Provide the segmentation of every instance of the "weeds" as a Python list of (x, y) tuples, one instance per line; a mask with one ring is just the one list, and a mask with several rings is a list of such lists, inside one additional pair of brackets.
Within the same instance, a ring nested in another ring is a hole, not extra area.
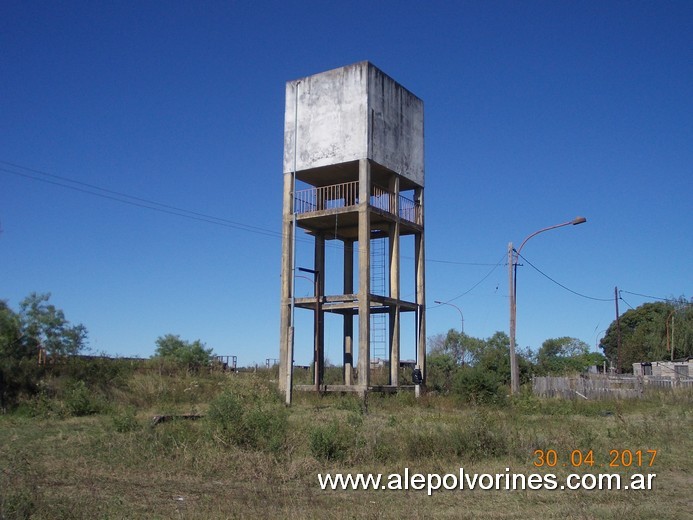
[(325, 425), (318, 425), (314, 426), (310, 433), (310, 450), (312, 455), (317, 459), (324, 461), (345, 461), (353, 445), (353, 437), (349, 435), (350, 431), (342, 426), (338, 421), (334, 420)]
[(96, 396), (87, 387), (84, 381), (77, 381), (70, 384), (67, 390), (64, 401), (65, 408), (68, 414), (75, 417), (90, 415), (98, 413), (105, 407), (100, 399)]
[(114, 430), (119, 433), (127, 433), (140, 430), (142, 426), (136, 418), (136, 409), (133, 407), (128, 407), (124, 411), (113, 414), (112, 421)]
[(38, 495), (37, 476), (32, 465), (29, 460), (29, 455), (23, 451), (16, 453), (3, 454), (4, 463), (0, 468), (0, 519), (4, 520), (27, 519), (31, 518), (35, 510)]
[[(256, 517), (350, 518), (400, 518), (405, 515), (455, 518), (463, 515), (480, 518), (570, 517), (576, 510), (582, 518), (649, 517), (674, 518), (686, 512), (686, 495), (677, 491), (688, 485), (688, 455), (693, 448), (691, 394), (659, 395), (637, 401), (540, 400), (528, 395), (484, 405), (441, 395), (426, 395), (417, 401), (411, 393), (370, 396), (368, 410), (356, 395), (299, 395), (289, 410), (268, 376), (247, 374), (166, 374), (150, 371), (131, 374), (114, 387), (91, 386), (62, 376), (49, 378), (15, 412), (0, 417), (0, 518), (233, 518)], [(563, 459), (574, 450), (594, 450), (595, 459), (608, 457), (610, 449), (650, 449), (659, 449), (656, 471), (663, 484), (646, 496), (633, 493), (592, 493), (466, 494), (462, 513), (459, 494), (442, 492), (431, 498), (417, 493), (319, 492), (315, 479), (318, 472), (362, 472), (401, 473), (405, 467), (422, 471), (453, 472), (460, 469), (494, 473), (512, 465), (531, 471), (534, 449), (555, 450)], [(205, 417), (196, 421), (175, 420), (154, 426), (147, 425), (146, 415), (187, 412), (197, 410)]]
[(210, 402), (207, 418), (210, 430), (214, 439), (224, 445), (233, 445), (250, 449), (270, 452), (275, 454), (280, 452), (284, 445), (288, 423), (288, 413), (282, 404), (278, 396), (265, 384), (258, 382), (253, 382), (249, 388), (228, 389)]

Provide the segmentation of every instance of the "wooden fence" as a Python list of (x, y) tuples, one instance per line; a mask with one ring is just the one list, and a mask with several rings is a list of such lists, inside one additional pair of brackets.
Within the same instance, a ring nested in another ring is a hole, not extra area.
[(534, 377), (532, 381), (533, 395), (540, 397), (555, 397), (567, 399), (587, 399), (591, 400), (608, 399), (618, 399), (635, 398), (643, 396), (648, 390), (659, 389), (671, 390), (675, 388), (693, 388), (693, 378), (676, 378), (644, 376), (646, 377), (606, 375), (590, 375), (588, 376), (562, 377)]

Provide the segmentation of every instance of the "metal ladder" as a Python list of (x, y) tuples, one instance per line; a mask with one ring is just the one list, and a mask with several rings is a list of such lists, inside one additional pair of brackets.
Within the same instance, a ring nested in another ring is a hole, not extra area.
[[(383, 296), (386, 296), (386, 280), (387, 238), (371, 239), (371, 293)], [(386, 362), (388, 355), (387, 313), (379, 313), (377, 314), (371, 314), (370, 335), (371, 361), (374, 362), (377, 358)]]

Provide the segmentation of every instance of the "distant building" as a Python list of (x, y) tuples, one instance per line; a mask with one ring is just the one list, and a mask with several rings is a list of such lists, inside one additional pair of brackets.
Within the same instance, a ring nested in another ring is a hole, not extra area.
[(661, 361), (633, 363), (633, 374), (637, 376), (647, 376), (677, 378), (689, 378), (693, 372), (691, 368), (693, 365), (693, 358), (671, 361)]

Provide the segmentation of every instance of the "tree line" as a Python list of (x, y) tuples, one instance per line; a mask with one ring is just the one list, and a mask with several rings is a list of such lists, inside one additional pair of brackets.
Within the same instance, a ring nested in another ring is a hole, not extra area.
[[(127, 364), (119, 364), (105, 356), (86, 356), (88, 331), (84, 324), (74, 324), (67, 320), (63, 311), (50, 303), (50, 294), (32, 293), (20, 302), (16, 311), (11, 308), (6, 301), (0, 299), (0, 412), (14, 406), (23, 399), (31, 399), (45, 391), (47, 386), (41, 384), (47, 377), (67, 379), (69, 384), (107, 385), (109, 381), (118, 377)], [(166, 365), (174, 370), (196, 371), (211, 365), (214, 351), (199, 340), (187, 341), (174, 334), (167, 334), (156, 339), (156, 348), (151, 362)]]
[(628, 373), (632, 372), (632, 363), (685, 359), (693, 356), (693, 299), (688, 300), (684, 297), (663, 302), (646, 303), (636, 308), (628, 310), (611, 323), (600, 343), (600, 347), (612, 365), (621, 368), (621, 372)]
[[(427, 358), (428, 374), (427, 386), (432, 390), (444, 393), (455, 393), (468, 400), (482, 402), (501, 400), (506, 394), (511, 380), (509, 346), (511, 341), (505, 332), (497, 332), (489, 338), (483, 339), (472, 337), (451, 328), (446, 334), (440, 334), (429, 338), (429, 353)], [(527, 348), (516, 352), (521, 384), (528, 383), (533, 375), (563, 375), (584, 372), (590, 366), (603, 364), (605, 358), (601, 353), (591, 352), (587, 344), (575, 338), (563, 337), (546, 340), (536, 353)]]
[[(592, 352), (588, 344), (576, 338), (566, 337), (546, 339), (538, 350), (520, 349), (517, 353), (521, 384), (530, 381), (532, 376), (584, 374), (590, 366), (607, 366), (608, 370), (632, 374), (633, 363), (688, 359), (693, 356), (693, 302), (682, 297), (665, 302), (647, 303), (627, 311), (612, 322), (599, 344), (599, 352)], [(428, 372), (428, 384), (433, 390), (456, 393), (477, 400), (491, 400), (505, 394), (510, 383), (509, 337), (501, 331), (486, 339), (474, 338), (451, 328), (446, 334), (429, 337)]]
[[(591, 365), (603, 366), (604, 362), (626, 374), (632, 372), (632, 363), (676, 359), (686, 359), (693, 356), (693, 301), (682, 298), (665, 302), (646, 303), (624, 313), (611, 323), (599, 345), (601, 352), (592, 352), (586, 343), (576, 338), (564, 337), (547, 339), (537, 351), (518, 349), (518, 358), (521, 384), (530, 381), (533, 375), (564, 375), (584, 372)], [(86, 350), (87, 330), (84, 325), (68, 322), (63, 311), (49, 302), (50, 294), (33, 293), (20, 302), (16, 311), (0, 299), (0, 408), (5, 408), (21, 396), (36, 393), (44, 373), (39, 360), (75, 357)], [(486, 339), (475, 338), (453, 329), (446, 333), (429, 337), (428, 371), (427, 384), (433, 391), (454, 392), (473, 400), (488, 401), (504, 396), (510, 383), (509, 337), (503, 332), (498, 332)], [(199, 340), (187, 341), (172, 333), (157, 337), (153, 359), (193, 372), (210, 365), (214, 357), (213, 350)], [(83, 371), (75, 374), (76, 380), (85, 375)]]

